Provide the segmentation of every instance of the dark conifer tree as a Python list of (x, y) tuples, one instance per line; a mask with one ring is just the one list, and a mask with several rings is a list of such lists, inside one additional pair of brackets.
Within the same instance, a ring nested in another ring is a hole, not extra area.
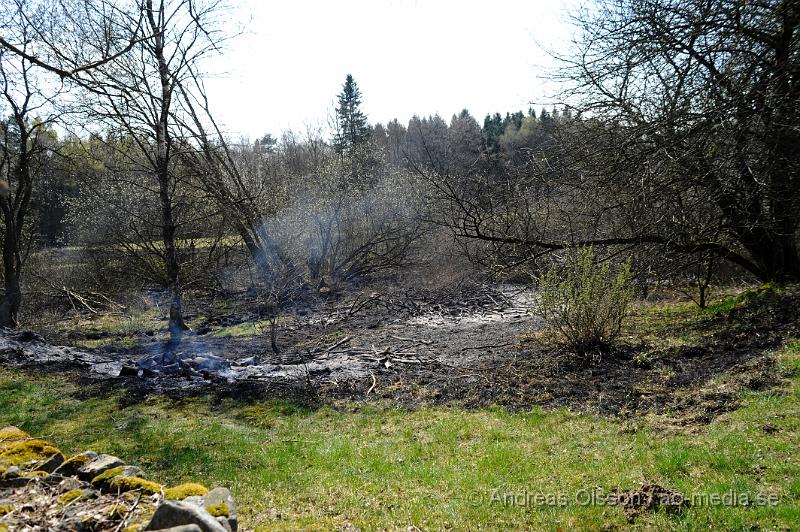
[(371, 134), (366, 115), (360, 110), (361, 100), (361, 93), (352, 75), (348, 74), (338, 99), (339, 106), (336, 111), (338, 129), (333, 143), (337, 153), (350, 153), (355, 147), (368, 141)]

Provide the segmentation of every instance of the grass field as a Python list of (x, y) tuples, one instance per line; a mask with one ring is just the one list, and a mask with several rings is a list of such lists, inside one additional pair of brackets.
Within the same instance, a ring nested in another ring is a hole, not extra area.
[[(454, 408), (399, 409), (387, 403), (336, 402), (315, 410), (283, 402), (246, 403), (207, 397), (174, 402), (157, 395), (132, 404), (123, 391), (88, 388), (58, 375), (0, 369), (0, 425), (12, 424), (51, 440), (66, 452), (91, 450), (116, 454), (129, 463), (141, 466), (149, 478), (169, 485), (187, 481), (230, 487), (239, 505), (241, 522), (246, 529), (268, 530), (361, 528), (399, 530), (413, 526), (423, 529), (588, 529), (630, 527), (645, 529), (796, 529), (800, 524), (800, 341), (794, 340), (776, 352), (784, 382), (777, 388), (742, 395), (740, 408), (706, 424), (677, 429), (655, 416), (626, 419), (594, 417), (560, 410), (512, 413), (498, 407), (471, 411)], [(621, 507), (601, 503), (614, 489), (633, 489), (647, 480), (681, 492), (697, 503), (681, 514), (645, 513), (629, 523)], [(686, 307), (665, 305), (633, 324), (645, 335), (666, 321), (684, 324), (698, 315)], [(729, 498), (719, 505), (700, 500), (714, 496)], [(772, 497), (776, 504), (758, 504), (758, 497)], [(671, 341), (680, 341), (680, 325)], [(594, 492), (595, 504), (586, 504)]]

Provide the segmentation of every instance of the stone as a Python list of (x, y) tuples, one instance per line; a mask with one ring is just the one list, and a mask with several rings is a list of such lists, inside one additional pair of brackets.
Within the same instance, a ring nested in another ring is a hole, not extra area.
[(58, 487), (60, 491), (65, 492), (85, 488), (89, 486), (87, 483), (80, 480), (74, 477), (67, 477), (58, 483)]
[(214, 516), (226, 521), (228, 526), (225, 528), (231, 530), (231, 532), (237, 532), (238, 528), (238, 520), (236, 506), (232, 496), (229, 490), (225, 488), (220, 487), (212, 490), (203, 496), (197, 496), (187, 497), (184, 502), (200, 507), (206, 510), (211, 509), (219, 509), (223, 508), (227, 510), (227, 516)]
[(120, 376), (123, 367), (121, 363), (117, 362), (100, 362), (102, 363), (95, 364), (91, 366), (91, 371), (100, 375), (113, 378)]
[(40, 335), (32, 331), (28, 330), (22, 330), (18, 331), (5, 331), (6, 337), (13, 339), (19, 342), (38, 342), (43, 343), (45, 342), (44, 338)]
[(123, 461), (114, 455), (102, 454), (97, 456), (77, 471), (77, 476), (82, 480), (91, 481), (92, 479), (110, 469), (125, 465)]
[(188, 525), (182, 525), (165, 529), (161, 529), (154, 532), (203, 532), (199, 526), (195, 524), (190, 524)]
[(209, 490), (204, 486), (196, 483), (185, 483), (164, 490), (164, 496), (166, 499), (177, 500), (183, 500), (191, 496), (202, 496), (208, 493)]
[[(223, 487), (219, 487), (213, 489), (203, 497), (204, 501), (206, 507), (211, 506), (218, 506), (222, 504), (226, 504), (229, 510), (228, 518), (231, 519), (236, 520), (237, 516), (237, 509), (233, 498), (229, 490)], [(238, 528), (236, 527), (232, 527), (234, 531)]]
[(204, 503), (203, 496), (189, 496), (185, 498), (184, 497), (183, 502), (194, 505), (201, 508), (204, 508)]
[(123, 377), (137, 377), (140, 371), (143, 373), (143, 370), (136, 367), (127, 365), (123, 365), (118, 376)]
[(15, 426), (10, 425), (0, 428), (0, 441), (8, 440), (12, 440), (25, 439), (30, 437), (29, 434), (23, 431)]
[(19, 467), (15, 466), (9, 466), (5, 471), (2, 476), (5, 479), (12, 479), (19, 478), (22, 473)]
[(0, 453), (2, 457), (2, 462), (6, 465), (15, 465), (28, 471), (37, 469), (39, 465), (47, 461), (54, 455), (59, 453), (60, 451), (45, 440), (32, 438), (23, 440), (15, 440), (3, 443)]
[(62, 453), (59, 452), (53, 455), (47, 460), (42, 464), (37, 467), (38, 470), (47, 472), (48, 473), (52, 473), (64, 463), (65, 459)]
[(93, 486), (103, 489), (108, 488), (112, 480), (118, 477), (139, 477), (143, 470), (135, 466), (119, 466), (114, 468), (109, 469), (93, 478), (91, 482)]
[(135, 490), (139, 490), (143, 493), (148, 495), (159, 494), (163, 491), (163, 486), (155, 482), (137, 477), (131, 477), (115, 476), (109, 484), (109, 488), (112, 492), (114, 491), (123, 492)]
[(71, 517), (64, 520), (59, 523), (53, 528), (53, 532), (81, 532), (90, 529), (80, 518), (76, 517)]
[(203, 532), (227, 532), (225, 528), (213, 517), (203, 509), (195, 505), (183, 502), (173, 501), (166, 501), (157, 508), (150, 522), (144, 530), (148, 531), (152, 531), (172, 528), (184, 525), (196, 525)]
[(92, 460), (97, 457), (97, 453), (91, 451), (87, 451), (73, 456), (68, 459), (57, 468), (54, 473), (65, 476), (71, 476), (76, 475), (79, 469), (87, 464)]

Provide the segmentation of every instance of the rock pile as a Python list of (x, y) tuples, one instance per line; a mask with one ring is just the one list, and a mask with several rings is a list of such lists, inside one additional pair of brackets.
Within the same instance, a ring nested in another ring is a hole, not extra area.
[(73, 531), (111, 531), (137, 532), (161, 530), (175, 532), (236, 532), (238, 528), (236, 506), (229, 491), (223, 487), (210, 490), (200, 484), (188, 483), (173, 487), (165, 487), (143, 477), (141, 468), (125, 464), (119, 457), (87, 451), (67, 458), (60, 450), (45, 440), (33, 437), (16, 427), (10, 426), (0, 429), (0, 532), (19, 530), (68, 532)]

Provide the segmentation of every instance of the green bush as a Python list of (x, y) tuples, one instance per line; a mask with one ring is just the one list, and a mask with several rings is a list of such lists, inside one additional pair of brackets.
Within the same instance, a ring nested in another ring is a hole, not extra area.
[(569, 254), (565, 265), (561, 268), (551, 268), (540, 281), (540, 296), (539, 311), (546, 323), (545, 333), (550, 340), (567, 345), (582, 353), (606, 347), (619, 335), (632, 294), (632, 279), (629, 261), (612, 271), (609, 262), (595, 263), (593, 250), (589, 247), (576, 249)]

